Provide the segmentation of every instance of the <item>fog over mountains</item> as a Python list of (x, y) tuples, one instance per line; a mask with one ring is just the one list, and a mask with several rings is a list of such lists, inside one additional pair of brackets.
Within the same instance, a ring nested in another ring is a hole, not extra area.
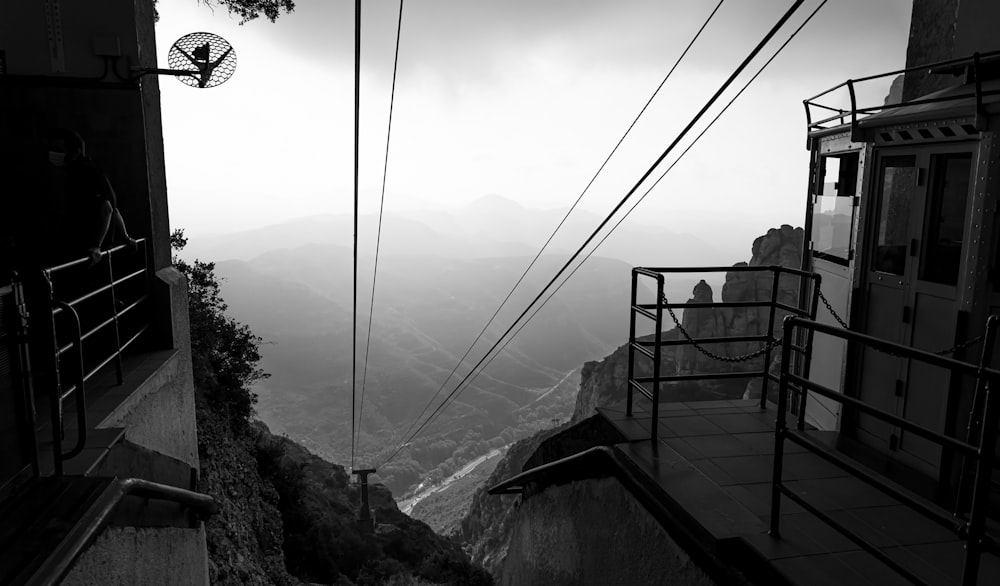
[[(401, 441), (406, 430), (442, 384), (566, 210), (530, 210), (493, 195), (458, 211), (391, 213), (384, 217), (358, 465), (371, 466)], [(258, 386), (258, 415), (277, 433), (285, 433), (332, 461), (350, 465), (351, 393), (352, 217), (344, 215), (310, 217), (225, 236), (191, 238), (183, 257), (215, 261), (231, 314), (263, 338), (262, 367), (273, 376)], [(667, 265), (728, 264), (746, 255), (742, 250), (721, 250), (692, 236), (629, 222), (623, 225), (449, 408), (379, 475), (399, 497), (417, 483), (445, 476), (468, 460), (566, 417), (572, 412), (575, 389), (583, 362), (603, 357), (627, 339), (630, 268), (635, 264)], [(573, 216), (470, 355), (444, 389), (443, 398), (521, 312), (601, 219), (584, 211)], [(374, 246), (375, 217), (362, 217), (358, 302), (358, 389), (362, 375)], [(687, 299), (696, 280), (671, 283), (670, 296)]]

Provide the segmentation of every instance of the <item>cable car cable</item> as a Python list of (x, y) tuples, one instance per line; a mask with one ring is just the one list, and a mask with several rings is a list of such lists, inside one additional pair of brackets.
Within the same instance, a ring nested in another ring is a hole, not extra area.
[(726, 0), (720, 0), (662, 80), (582, 191), (525, 269), (479, 333), (417, 417), (413, 420), (402, 437), (406, 437), (442, 392), (447, 384), (452, 378), (507, 303), (559, 231), (629, 134), (697, 40)]
[(403, 0), (400, 0), (392, 80), (391, 88), (382, 183), (378, 220), (370, 305), (365, 349), (364, 356), (362, 382), (357, 419), (357, 434), (354, 442), (360, 449), (360, 439), (367, 374), (375, 293), (377, 280), (380, 242), (384, 205), (392, 121), (399, 53), (401, 25), (403, 10)]
[(817, 7), (789, 37), (757, 72), (733, 97), (682, 152), (649, 188), (599, 241), (583, 259), (531, 314), (479, 369), (478, 373), (469, 378), (466, 387), (486, 369), (503, 350), (572, 277), (597, 250), (675, 166), (748, 88), (763, 72), (780, 53), (812, 19), (828, 1), (823, 0)]
[(530, 303), (514, 322), (484, 355), (443, 401), (419, 427), (403, 441), (397, 449), (382, 465), (394, 458), (405, 445), (411, 441), (438, 415), (476, 371), (528, 313), (579, 256), (654, 171), (718, 99), (802, 5), (805, 0), (796, 0), (782, 16), (691, 120), (632, 187), (556, 274)]
[(351, 468), (354, 469), (355, 457), (355, 416), (357, 348), (357, 279), (358, 257), (358, 213), (359, 191), (359, 131), (360, 109), (360, 80), (361, 18), (361, 0), (355, 0), (355, 77), (354, 136), (354, 178), (353, 193), (354, 197), (353, 274), (352, 346), (352, 377), (351, 450)]

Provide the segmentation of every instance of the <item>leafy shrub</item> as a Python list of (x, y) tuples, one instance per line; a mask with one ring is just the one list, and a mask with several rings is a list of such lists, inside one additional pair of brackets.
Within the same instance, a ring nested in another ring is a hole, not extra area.
[[(192, 360), (196, 387), (212, 405), (226, 415), (231, 424), (248, 425), (257, 399), (251, 388), (254, 383), (270, 376), (259, 368), (261, 338), (253, 334), (249, 327), (226, 315), (227, 306), (221, 296), (220, 283), (214, 272), (215, 264), (198, 260), (188, 263), (175, 255), (173, 259), (174, 266), (187, 277)], [(171, 246), (176, 251), (182, 250), (187, 243), (182, 230), (175, 230), (171, 236)]]

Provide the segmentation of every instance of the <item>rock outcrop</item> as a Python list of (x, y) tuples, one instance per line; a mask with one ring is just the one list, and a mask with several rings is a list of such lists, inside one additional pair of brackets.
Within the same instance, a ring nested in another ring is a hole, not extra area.
[[(597, 406), (614, 407), (624, 405), (627, 385), (628, 349), (625, 344), (600, 362), (588, 362), (583, 368), (580, 388), (572, 421), (577, 422), (589, 417)], [(765, 307), (735, 308), (693, 308), (684, 310), (679, 320), (685, 332), (695, 339), (703, 338), (762, 335), (767, 333), (771, 309)], [(660, 372), (684, 374), (761, 371), (763, 355), (744, 361), (733, 362), (718, 360), (690, 345), (663, 347)], [(733, 266), (781, 266), (797, 268), (801, 265), (803, 229), (784, 225), (768, 232), (754, 241), (750, 260)], [(759, 397), (760, 379), (729, 379), (725, 380), (665, 384), (661, 391), (664, 401), (706, 400)], [(773, 282), (772, 272), (731, 271), (727, 273), (721, 293), (721, 302), (770, 301)], [(761, 341), (702, 344), (705, 350), (725, 357), (737, 357), (753, 353), (761, 348)], [(782, 275), (777, 286), (777, 301), (794, 306), (798, 299), (800, 279), (791, 275)], [(712, 287), (703, 280), (694, 287), (689, 303), (714, 301)], [(635, 365), (637, 376), (649, 375), (651, 369), (650, 360), (637, 359)], [(664, 340), (676, 339), (684, 335), (676, 327), (661, 334)], [(787, 312), (778, 309), (775, 313), (775, 338), (780, 335), (777, 329)]]
[[(583, 367), (574, 413), (568, 427), (545, 431), (513, 445), (484, 486), (479, 489), (457, 535), (475, 562), (484, 565), (499, 582), (503, 582), (502, 565), (514, 529), (510, 514), (519, 504), (518, 496), (488, 496), (486, 489), (527, 469), (615, 440), (611, 431), (602, 427), (603, 419), (594, 415), (595, 407), (622, 407), (626, 400), (628, 365), (628, 344), (619, 347), (603, 360), (588, 362)], [(694, 338), (759, 335), (767, 333), (770, 309), (766, 308), (690, 308), (678, 317), (685, 331)], [(665, 383), (661, 391), (662, 401), (694, 401), (750, 397), (759, 392), (759, 379), (736, 378), (723, 380)], [(778, 265), (796, 268), (800, 266), (803, 236), (802, 229), (784, 225), (754, 240), (750, 261), (735, 266), (765, 266)], [(660, 365), (662, 372), (685, 374), (761, 370), (763, 357), (743, 362), (718, 361), (688, 345), (664, 346)], [(728, 272), (720, 295), (723, 301), (770, 300), (773, 281), (772, 272)], [(752, 352), (762, 347), (759, 341), (706, 344), (705, 349), (728, 357)], [(798, 301), (799, 279), (785, 275), (779, 280), (777, 299), (792, 306)], [(690, 302), (707, 302), (714, 299), (712, 289), (704, 280), (694, 287)], [(652, 365), (648, 359), (636, 359), (636, 376), (651, 375)], [(673, 340), (684, 335), (675, 327), (662, 333), (662, 340)], [(777, 311), (774, 324), (779, 324), (785, 312)]]

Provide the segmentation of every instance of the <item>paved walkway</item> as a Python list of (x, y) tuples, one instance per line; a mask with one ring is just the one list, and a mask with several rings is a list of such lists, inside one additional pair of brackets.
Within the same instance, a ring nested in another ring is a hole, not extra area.
[[(756, 564), (791, 584), (814, 585), (886, 586), (911, 583), (828, 525), (787, 498), (781, 498), (780, 539), (768, 535), (774, 443), (774, 408), (762, 412), (757, 401), (711, 401), (691, 403), (665, 403), (660, 406), (657, 442), (650, 441), (650, 414), (627, 417), (623, 410), (599, 409), (600, 413), (625, 435), (629, 442), (615, 446), (689, 516), (696, 528), (717, 542), (736, 539), (745, 542), (748, 557), (733, 564)], [(964, 544), (953, 531), (934, 522), (796, 444), (786, 441), (783, 481), (806, 501), (840, 521), (911, 571), (928, 584), (948, 586), (960, 585), (965, 555)], [(1000, 585), (1000, 558), (986, 553), (981, 560), (978, 585)], [(834, 432), (809, 432), (816, 440), (834, 442)]]

